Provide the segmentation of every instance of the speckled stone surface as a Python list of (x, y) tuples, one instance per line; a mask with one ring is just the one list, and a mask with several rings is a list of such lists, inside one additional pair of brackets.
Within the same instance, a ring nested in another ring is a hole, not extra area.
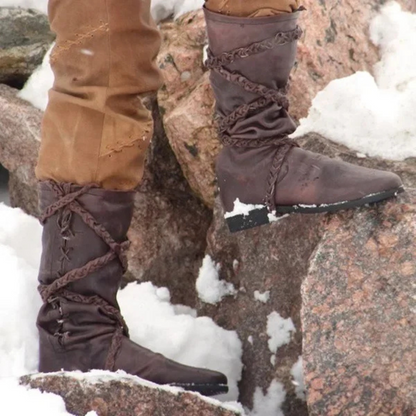
[(50, 30), (47, 17), (42, 13), (35, 10), (16, 7), (0, 7), (0, 83), (21, 87), (32, 73), (41, 63), (45, 54), (54, 40), (55, 36)]
[[(241, 403), (251, 409), (256, 388), (261, 388), (265, 394), (274, 379), (283, 384), (286, 394), (282, 409), (284, 416), (308, 416), (306, 402), (297, 397), (291, 371), (302, 352), (302, 332), (300, 316), (301, 302), (301, 284), (308, 270), (308, 260), (321, 238), (326, 218), (324, 214), (307, 216), (295, 215), (287, 217), (276, 223), (234, 234), (230, 233), (223, 218), (224, 214), (219, 200), (217, 199), (214, 214), (214, 221), (208, 234), (208, 253), (216, 263), (220, 265), (220, 278), (233, 283), (238, 292), (235, 297), (226, 297), (218, 305), (209, 305), (201, 302), (198, 308), (198, 315), (212, 317), (218, 325), (227, 329), (236, 330), (243, 344), (243, 360), (244, 366), (242, 379), (239, 385)], [(284, 319), (291, 318), (297, 331), (291, 334), (289, 342), (278, 348), (274, 358), (269, 347), (267, 329), (268, 315), (276, 311)], [(269, 292), (270, 299), (265, 303), (255, 299), (255, 291), (262, 293)]]
[(76, 416), (84, 416), (91, 411), (95, 411), (99, 416), (237, 416), (241, 413), (218, 406), (220, 402), (215, 402), (192, 393), (184, 392), (172, 392), (165, 389), (140, 383), (129, 376), (125, 377), (113, 378), (106, 376), (101, 381), (99, 377), (71, 377), (71, 373), (62, 374), (25, 376), (21, 378), (21, 384), (46, 392), (57, 394), (63, 398), (68, 412)]
[(409, 190), (408, 194), (373, 208), (365, 208), (333, 216), (327, 225), (325, 233), (312, 258), (308, 275), (302, 286), (303, 355), (308, 394), (310, 416), (383, 416), (387, 415), (416, 416), (416, 190)]

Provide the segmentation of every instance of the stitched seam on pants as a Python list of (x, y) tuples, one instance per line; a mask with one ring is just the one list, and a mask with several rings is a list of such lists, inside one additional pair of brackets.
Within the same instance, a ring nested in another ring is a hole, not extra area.
[[(112, 59), (111, 35), (111, 31), (109, 29), (108, 32), (108, 79), (105, 97), (104, 110), (104, 114), (102, 126), (101, 138), (100, 142), (97, 156), (95, 174), (95, 178), (98, 177), (100, 161), (102, 150), (102, 145), (105, 127), (107, 118), (107, 114), (106, 109), (108, 97), (108, 93), (110, 86), (111, 79)], [(107, 21), (108, 29), (110, 26), (110, 16), (109, 9), (108, 0), (106, 0), (106, 5)]]
[(79, 45), (83, 43), (87, 40), (94, 36), (95, 33), (99, 32), (108, 31), (109, 27), (109, 23), (102, 23), (101, 25), (83, 34), (76, 34), (77, 38), (72, 40), (68, 40), (59, 45), (57, 44), (51, 53), (50, 62), (54, 63), (58, 57), (62, 54), (67, 52), (75, 46)]

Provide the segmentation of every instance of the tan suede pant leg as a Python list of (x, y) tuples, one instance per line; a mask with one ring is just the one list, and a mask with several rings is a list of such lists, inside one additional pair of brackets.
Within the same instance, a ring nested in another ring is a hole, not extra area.
[(49, 0), (49, 16), (52, 29), (57, 35), (57, 42), (51, 57), (55, 80), (43, 122), (41, 150), (36, 172), (38, 179), (80, 184), (95, 183), (107, 189), (129, 190), (137, 186), (143, 174), (145, 153), (152, 135), (153, 123), (149, 113), (142, 104), (140, 96), (156, 91), (162, 85), (162, 78), (155, 61), (160, 45), (160, 36), (150, 16), (150, 0)]
[(211, 11), (228, 15), (242, 17), (260, 17), (292, 12), (296, 10), (300, 7), (300, 0), (206, 0), (205, 5)]

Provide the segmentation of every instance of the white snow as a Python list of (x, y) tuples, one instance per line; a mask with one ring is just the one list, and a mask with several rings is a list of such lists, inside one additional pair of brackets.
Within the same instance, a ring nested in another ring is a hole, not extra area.
[(241, 377), (242, 365), (241, 361), (242, 351), (241, 343), (235, 331), (227, 331), (217, 326), (210, 318), (204, 317), (195, 318), (187, 309), (185, 314), (179, 312), (170, 302), (169, 292), (165, 289), (161, 291), (150, 283), (131, 284), (119, 293), (118, 299), (124, 316), (129, 327), (132, 340), (153, 351), (158, 352), (174, 360), (187, 365), (207, 368), (225, 373), (229, 379), (230, 391), (228, 395), (224, 396), (222, 400), (237, 400), (238, 396), (237, 384)]
[(266, 303), (269, 301), (270, 297), (270, 291), (265, 291), (267, 292), (261, 293), (261, 292), (256, 290), (254, 293), (254, 296), (255, 300), (260, 301), (258, 302)]
[[(35, 390), (19, 385), (17, 379), (0, 378), (0, 414), (6, 416), (70, 416), (71, 414), (66, 411), (64, 402), (62, 398), (56, 395)], [(93, 416), (90, 412), (89, 416)]]
[(233, 284), (219, 279), (220, 265), (215, 263), (209, 255), (206, 255), (199, 271), (199, 275), (196, 282), (196, 288), (199, 298), (204, 302), (210, 304), (218, 304), (225, 296), (234, 296), (237, 292)]
[(253, 406), (253, 410), (248, 414), (251, 416), (284, 416), (281, 407), (286, 397), (286, 393), (283, 386), (279, 381), (273, 380), (266, 394), (264, 394), (261, 388), (257, 388), (254, 395)]
[(204, 5), (204, 0), (152, 0), (151, 7), (151, 11), (152, 15), (156, 22), (159, 22), (164, 19), (168, 17), (172, 16), (176, 19), (188, 12), (200, 9)]
[(29, 102), (37, 108), (43, 111), (46, 109), (48, 102), (48, 91), (52, 88), (54, 81), (54, 76), (49, 63), (51, 51), (54, 45), (52, 45), (44, 58), (43, 62), (32, 75), (26, 83), (23, 89), (18, 94), (19, 97)]
[(300, 121), (300, 126), (292, 137), (299, 137), (309, 132), (316, 132), (336, 142), (343, 144), (364, 155), (394, 160), (402, 160), (408, 157), (416, 157), (416, 118), (414, 113), (416, 106), (416, 15), (402, 11), (397, 2), (391, 2), (382, 8), (381, 12), (372, 22), (370, 26), (371, 39), (381, 50), (381, 61), (374, 66), (374, 77), (366, 72), (359, 72), (349, 77), (333, 81), (315, 97), (307, 118)]
[[(227, 331), (217, 326), (210, 318), (204, 317), (196, 318), (196, 311), (186, 306), (171, 304), (169, 291), (165, 288), (157, 288), (150, 283), (134, 284), (129, 285), (119, 293), (118, 299), (127, 322), (130, 327), (132, 339), (145, 347), (161, 353), (170, 358), (185, 364), (218, 370), (226, 373), (230, 383), (230, 393), (221, 397), (221, 400), (236, 400), (238, 396), (237, 384), (241, 377), (242, 367), (242, 348), (241, 343), (235, 331)], [(20, 396), (24, 402), (27, 394), (24, 389), (13, 386), (13, 380), (24, 374), (36, 372), (38, 363), (38, 337), (35, 321), (41, 302), (37, 289), (37, 277), (41, 252), (41, 227), (37, 220), (16, 209), (12, 209), (0, 203), (0, 263), (2, 264), (0, 300), (0, 380), (4, 389), (0, 388), (0, 397), (7, 389), (16, 391), (12, 394)], [(0, 414), (6, 414), (6, 408), (0, 399)], [(45, 415), (60, 415), (59, 410), (51, 410), (52, 413), (41, 413)], [(31, 415), (37, 415), (34, 403)], [(19, 416), (27, 415), (23, 413), (13, 413)], [(44, 409), (40, 403), (39, 409)]]
[(282, 220), (290, 216), (290, 214), (286, 214), (277, 216), (276, 213), (276, 211), (268, 213), (268, 219), (270, 223), (277, 222)]
[(291, 374), (293, 378), (292, 382), (295, 386), (295, 390), (296, 396), (300, 399), (305, 401), (306, 399), (306, 389), (304, 380), (303, 367), (303, 361), (301, 355), (293, 366), (291, 370)]
[(229, 212), (226, 212), (224, 216), (226, 218), (230, 218), (239, 215), (248, 216), (252, 210), (265, 209), (265, 205), (257, 204), (258, 205), (251, 204), (247, 204), (243, 203), (237, 198), (234, 202), (234, 207), (233, 211)]
[(25, 373), (35, 371), (37, 367), (37, 332), (35, 324), (36, 315), (41, 303), (37, 290), (37, 277), (40, 254), (40, 226), (36, 220), (26, 215), (20, 210), (14, 210), (0, 203), (0, 262), (2, 266), (1, 279), (2, 290), (0, 292), (0, 377), (12, 377), (21, 375)]
[(268, 343), (270, 351), (274, 354), (276, 354), (278, 348), (290, 342), (292, 333), (296, 332), (295, 327), (291, 318), (284, 319), (275, 311), (268, 315), (267, 328), (267, 334), (269, 335), (269, 339)]

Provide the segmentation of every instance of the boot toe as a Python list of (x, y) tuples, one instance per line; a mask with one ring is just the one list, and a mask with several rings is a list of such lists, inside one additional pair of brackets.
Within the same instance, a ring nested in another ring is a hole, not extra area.
[(384, 178), (383, 182), (384, 184), (384, 188), (382, 191), (396, 190), (395, 189), (399, 190), (403, 187), (403, 183), (401, 179), (397, 174), (389, 172), (384, 172)]

